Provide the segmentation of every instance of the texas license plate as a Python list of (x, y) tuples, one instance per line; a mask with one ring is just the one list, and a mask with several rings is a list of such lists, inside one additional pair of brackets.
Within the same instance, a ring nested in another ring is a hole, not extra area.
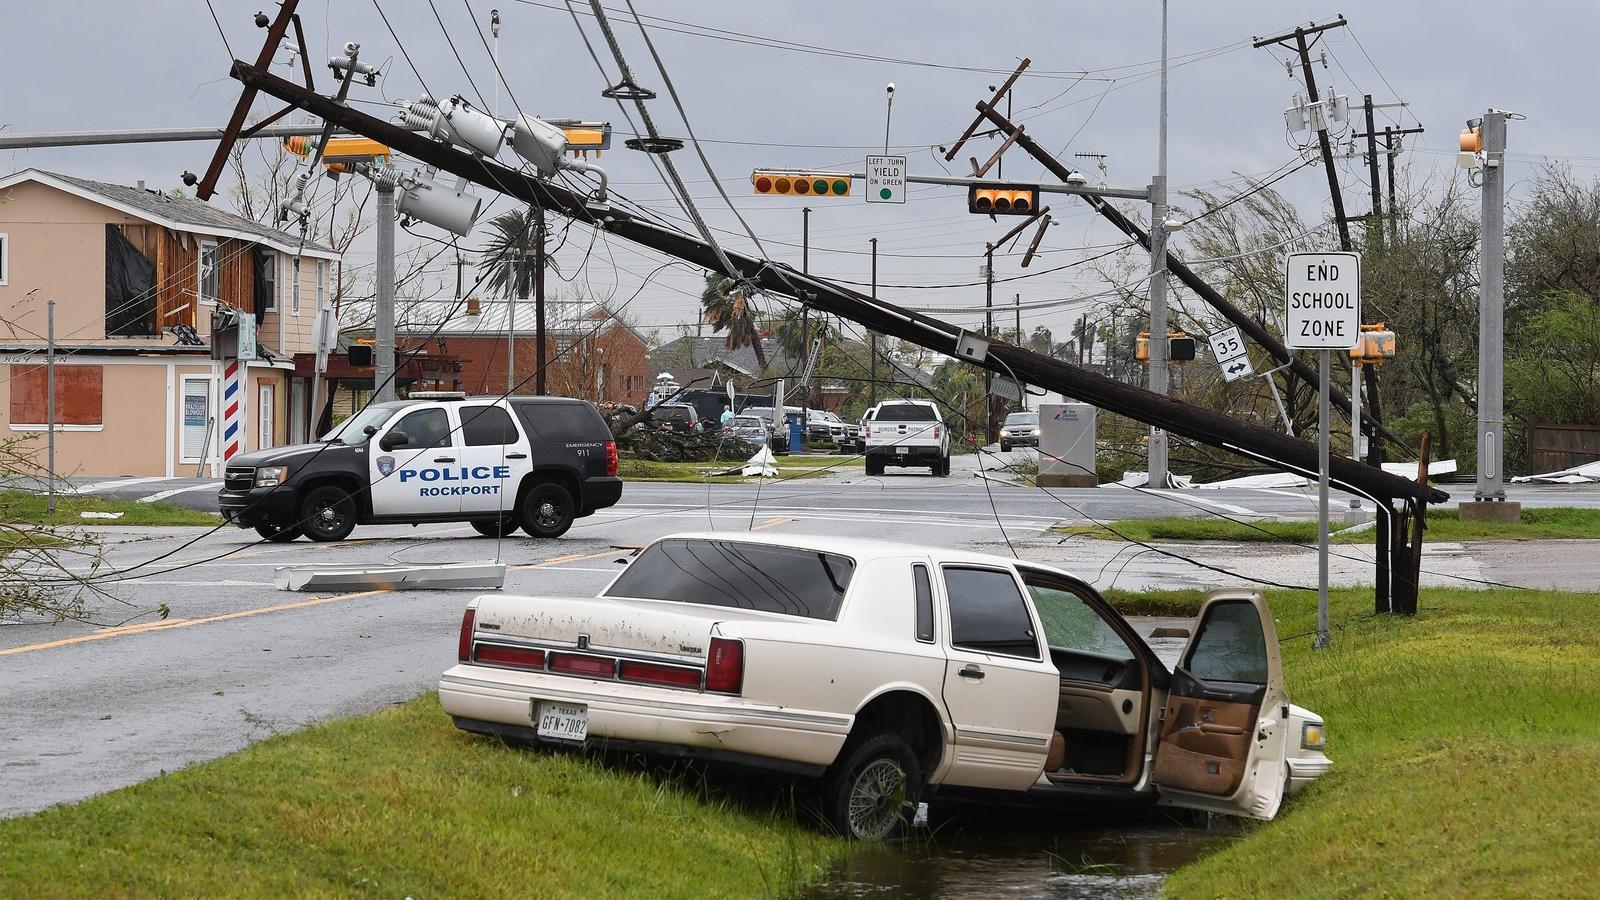
[(587, 707), (580, 705), (563, 703), (535, 701), (536, 705), (535, 713), (536, 731), (538, 737), (579, 742), (585, 741), (587, 733)]
[(896, 450), (897, 454), (902, 455), (906, 455), (908, 451), (908, 447), (901, 445), (903, 446), (897, 446)]

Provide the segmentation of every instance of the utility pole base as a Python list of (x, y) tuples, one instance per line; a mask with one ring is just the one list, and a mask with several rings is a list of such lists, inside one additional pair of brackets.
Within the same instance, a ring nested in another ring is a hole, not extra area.
[(1343, 522), (1347, 527), (1361, 525), (1371, 522), (1374, 518), (1374, 514), (1363, 508), (1357, 505), (1352, 505), (1345, 510), (1343, 516)]
[(1493, 500), (1477, 500), (1473, 501), (1464, 501), (1459, 504), (1458, 516), (1461, 521), (1471, 521), (1505, 523), (1514, 523), (1520, 521), (1521, 504), (1515, 501)]

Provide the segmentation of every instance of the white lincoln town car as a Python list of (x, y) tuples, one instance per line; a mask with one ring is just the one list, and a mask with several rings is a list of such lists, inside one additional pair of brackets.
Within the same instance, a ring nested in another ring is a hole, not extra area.
[(1086, 582), (1051, 566), (974, 553), (830, 537), (688, 534), (665, 537), (647, 546), (597, 597), (569, 598), (490, 594), (471, 602), (462, 619), (457, 664), (440, 678), (440, 702), (459, 728), (514, 740), (707, 758), (819, 777), (824, 816), (843, 834), (868, 841), (894, 836), (929, 792), (1010, 792), (1044, 800), (1138, 800), (1264, 819), (1273, 818), (1285, 794), (1328, 770), (1323, 720), (1286, 698), (1273, 618), (1258, 590), (1222, 590), (1208, 597), (1179, 665), (1169, 671), (1124, 619)]

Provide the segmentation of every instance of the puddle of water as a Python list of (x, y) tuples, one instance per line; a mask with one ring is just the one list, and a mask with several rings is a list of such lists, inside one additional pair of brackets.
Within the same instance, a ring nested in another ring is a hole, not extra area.
[(1156, 814), (1148, 818), (1099, 820), (1073, 826), (1060, 825), (1061, 811), (1052, 813), (993, 813), (996, 822), (959, 820), (938, 825), (925, 838), (859, 851), (806, 896), (812, 900), (859, 900), (890, 897), (953, 900), (996, 897), (1050, 900), (1111, 897), (1144, 898), (1158, 896), (1167, 874), (1232, 839), (1237, 830), (1228, 820), (1214, 819), (1215, 826), (1185, 825)]

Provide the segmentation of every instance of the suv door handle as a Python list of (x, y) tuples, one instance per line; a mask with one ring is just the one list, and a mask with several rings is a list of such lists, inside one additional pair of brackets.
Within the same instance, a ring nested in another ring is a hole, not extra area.
[(979, 668), (974, 665), (968, 665), (957, 672), (962, 677), (977, 680), (981, 680), (985, 677), (985, 673)]
[(507, 459), (515, 459), (519, 460), (528, 458), (528, 454), (522, 453), (511, 453), (506, 456)]
[(433, 461), (437, 463), (452, 463), (456, 461), (454, 457), (436, 457)]

